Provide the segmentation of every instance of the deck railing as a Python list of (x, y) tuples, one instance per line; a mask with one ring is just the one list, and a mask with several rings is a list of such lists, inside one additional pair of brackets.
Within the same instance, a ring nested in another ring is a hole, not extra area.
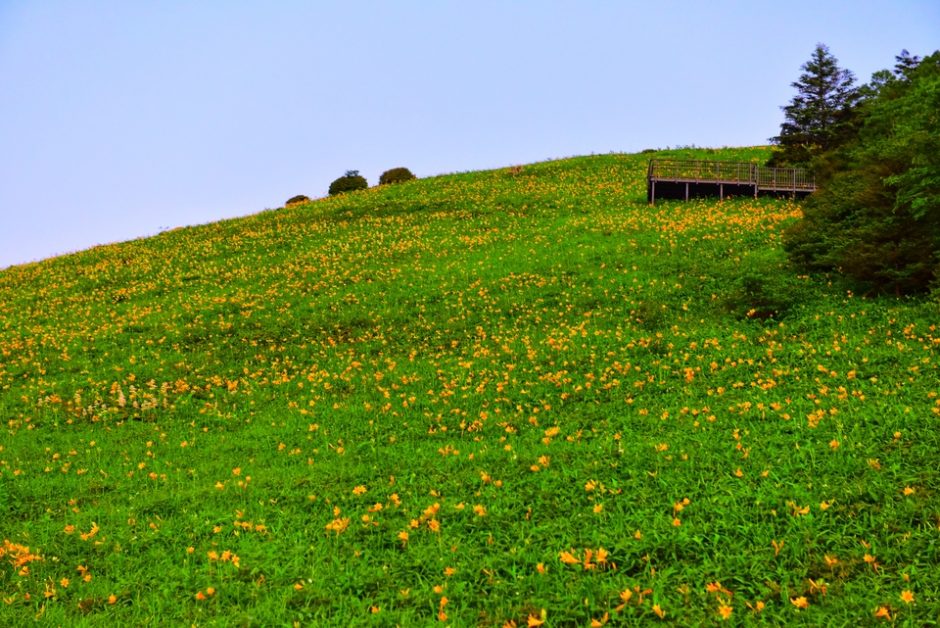
[(756, 183), (759, 189), (805, 190), (816, 190), (815, 177), (805, 169), (799, 168), (780, 168), (758, 167), (756, 171), (757, 179)]
[(774, 168), (762, 166), (754, 163), (721, 161), (654, 159), (649, 162), (648, 175), (649, 180), (656, 181), (703, 183), (724, 183), (754, 185), (760, 190), (799, 191), (812, 191), (816, 188), (814, 175), (802, 168)]

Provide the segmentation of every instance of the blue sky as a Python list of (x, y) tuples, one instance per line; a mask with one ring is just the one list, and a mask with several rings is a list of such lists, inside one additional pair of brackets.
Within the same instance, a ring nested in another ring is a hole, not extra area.
[(425, 0), (318, 2), (0, 0), (0, 267), (156, 233), (165, 228), (202, 223), (278, 207), (292, 195), (324, 196), (331, 180), (357, 168), (373, 185), (385, 169), (404, 165), (420, 176), (505, 166), (568, 156), (681, 145), (728, 146), (762, 144), (777, 131), (794, 82), (817, 42), (825, 42), (842, 64), (865, 82), (873, 71), (890, 66), (902, 47), (921, 56), (940, 48), (940, 3), (934, 1), (724, 1), (678, 2)]

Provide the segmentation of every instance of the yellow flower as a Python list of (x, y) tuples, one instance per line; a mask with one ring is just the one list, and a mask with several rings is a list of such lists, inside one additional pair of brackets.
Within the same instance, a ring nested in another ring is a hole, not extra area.
[(909, 590), (905, 590), (899, 595), (902, 601), (908, 604), (914, 602), (914, 594)]
[(84, 533), (80, 534), (81, 540), (88, 540), (96, 536), (100, 529), (96, 522), (92, 522), (91, 527), (88, 533)]
[(628, 589), (620, 593), (619, 596), (622, 603), (613, 609), (618, 612), (622, 611), (629, 603), (634, 593)]
[(325, 526), (325, 530), (334, 532), (338, 535), (347, 529), (350, 522), (350, 518), (336, 518)]
[(809, 602), (805, 596), (801, 596), (790, 599), (791, 604), (800, 609), (805, 609), (809, 606)]
[(579, 564), (580, 560), (569, 551), (564, 551), (560, 553), (560, 559), (563, 563), (568, 564)]
[(728, 620), (731, 616), (733, 611), (733, 607), (723, 603), (718, 606), (718, 612), (720, 616), (723, 620)]

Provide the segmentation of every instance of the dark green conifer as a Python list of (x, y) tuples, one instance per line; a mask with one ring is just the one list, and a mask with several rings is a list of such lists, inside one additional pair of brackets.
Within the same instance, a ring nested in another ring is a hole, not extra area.
[(794, 165), (807, 166), (819, 155), (836, 147), (851, 133), (849, 123), (860, 94), (854, 86), (855, 76), (848, 70), (840, 68), (836, 59), (824, 44), (817, 44), (811, 59), (802, 66), (803, 73), (797, 81), (791, 84), (797, 91), (790, 103), (782, 108), (785, 114), (785, 120), (781, 126), (780, 134), (770, 139), (780, 147), (767, 165), (774, 166)]

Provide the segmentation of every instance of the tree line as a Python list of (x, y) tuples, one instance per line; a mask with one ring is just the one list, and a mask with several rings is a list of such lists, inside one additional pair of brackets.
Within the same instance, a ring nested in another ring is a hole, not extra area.
[(910, 294), (934, 289), (940, 294), (940, 50), (922, 59), (902, 50), (892, 68), (876, 72), (867, 84), (857, 85), (854, 73), (840, 66), (827, 47), (819, 43), (794, 84), (797, 93), (783, 109), (785, 116), (778, 135), (770, 139), (777, 146), (768, 166), (806, 166), (816, 174), (818, 189), (804, 204), (804, 218), (786, 232), (783, 243), (791, 260), (808, 271), (838, 271), (861, 285), (865, 291)]

